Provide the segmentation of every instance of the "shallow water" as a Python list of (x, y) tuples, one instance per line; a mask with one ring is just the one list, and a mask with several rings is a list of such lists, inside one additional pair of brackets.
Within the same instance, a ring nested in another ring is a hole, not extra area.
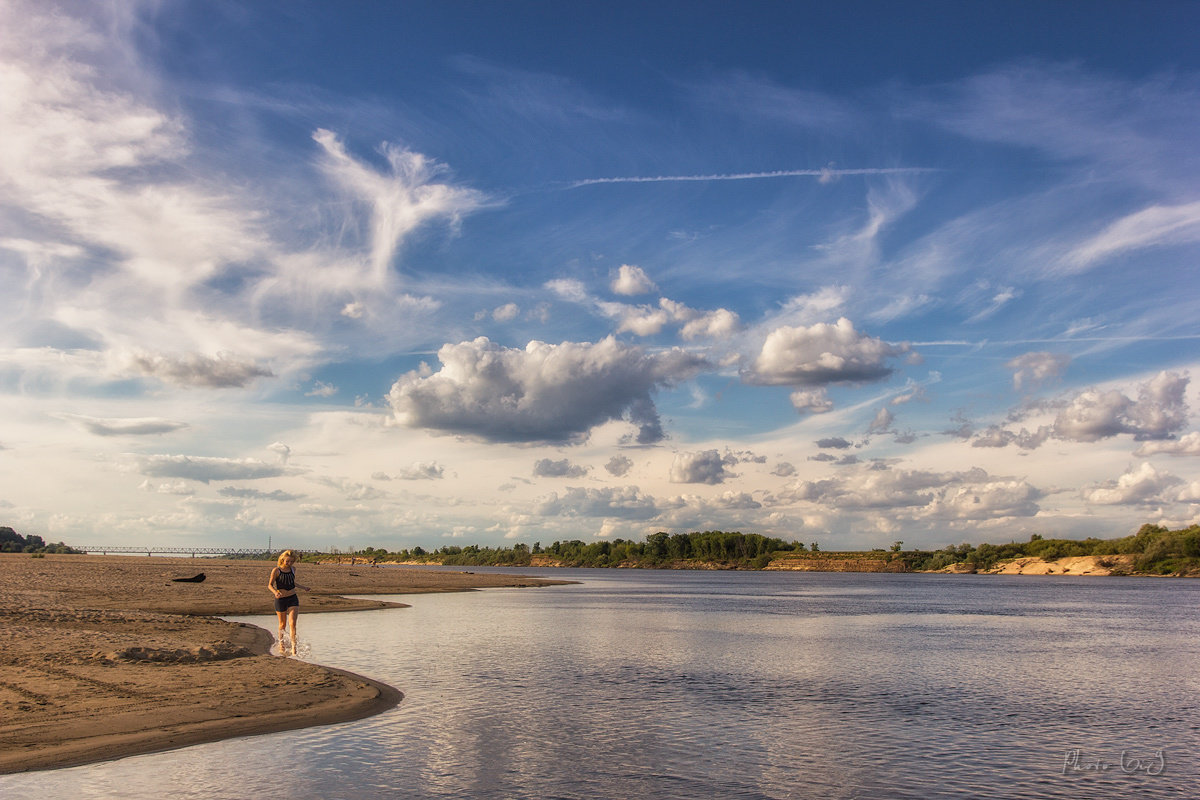
[[(300, 640), (314, 661), (376, 677), (401, 689), (407, 696), (397, 709), (361, 722), (229, 741), (76, 769), (0, 778), (0, 797), (244, 798), (256, 795), (308, 798), (1123, 798), (1193, 798), (1200, 775), (1200, 702), (1195, 667), (1200, 661), (1200, 582), (1158, 579), (729, 572), (522, 571), (583, 580), (575, 586), (402, 597), (412, 609), (300, 616)], [(274, 618), (238, 618), (271, 628)]]

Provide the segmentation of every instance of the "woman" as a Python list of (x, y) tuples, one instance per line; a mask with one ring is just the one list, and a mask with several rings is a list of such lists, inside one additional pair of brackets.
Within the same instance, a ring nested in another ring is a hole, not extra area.
[(298, 612), (299, 600), (296, 592), (297, 588), (310, 592), (310, 588), (296, 583), (294, 565), (297, 559), (295, 553), (289, 549), (280, 554), (276, 567), (272, 570), (268, 585), (275, 598), (274, 605), (278, 616), (280, 653), (284, 654), (284, 637), (285, 623), (289, 623), (291, 642), (291, 654), (295, 655), (297, 651), (296, 623)]

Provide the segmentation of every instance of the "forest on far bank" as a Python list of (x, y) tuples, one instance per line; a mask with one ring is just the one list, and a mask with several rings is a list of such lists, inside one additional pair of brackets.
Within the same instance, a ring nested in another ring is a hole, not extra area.
[[(1133, 535), (1110, 539), (1048, 539), (1036, 534), (1027, 541), (1002, 544), (954, 545), (938, 550), (904, 550), (902, 542), (868, 551), (822, 552), (817, 541), (809, 545), (750, 533), (710, 531), (681, 534), (653, 533), (640, 542), (625, 539), (556, 541), (547, 546), (518, 543), (508, 547), (448, 546), (428, 551), (420, 547), (393, 551), (369, 547), (346, 555), (381, 562), (427, 563), (454, 566), (529, 566), (538, 563), (575, 567), (695, 568), (701, 566), (735, 569), (763, 569), (776, 557), (784, 555), (834, 559), (902, 559), (908, 571), (933, 571), (959, 564), (975, 570), (986, 570), (1005, 560), (1030, 556), (1051, 560), (1067, 557), (1134, 555), (1132, 573), (1161, 575), (1200, 573), (1200, 525), (1173, 531), (1159, 525), (1145, 524)], [(329, 557), (310, 554), (307, 559), (318, 560)]]

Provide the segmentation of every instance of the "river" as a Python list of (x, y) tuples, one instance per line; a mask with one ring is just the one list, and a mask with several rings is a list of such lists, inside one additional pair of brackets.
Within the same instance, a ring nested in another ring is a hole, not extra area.
[[(578, 585), (400, 597), (411, 609), (300, 616), (301, 639), (310, 660), (379, 678), (406, 693), (399, 708), (359, 722), (228, 741), (68, 770), (0, 777), (0, 798), (55, 798), (379, 798), (833, 798), (1191, 798), (1200, 784), (1200, 581), (1138, 578), (509, 569), (582, 581)], [(274, 618), (237, 618), (273, 629)]]

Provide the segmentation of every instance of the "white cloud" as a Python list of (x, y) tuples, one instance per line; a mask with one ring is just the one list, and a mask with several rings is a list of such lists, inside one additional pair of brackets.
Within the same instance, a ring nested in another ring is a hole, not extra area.
[(291, 454), (291, 448), (287, 445), (281, 442), (274, 442), (265, 449), (267, 449), (277, 454), (280, 464), (287, 464)]
[(1166, 500), (1166, 490), (1183, 483), (1181, 479), (1167, 473), (1160, 473), (1149, 462), (1144, 462), (1137, 467), (1129, 469), (1115, 481), (1110, 481), (1083, 491), (1083, 497), (1091, 503), (1101, 505), (1115, 505), (1160, 503)]
[(1079, 393), (1059, 414), (1054, 423), (1054, 435), (1058, 438), (1083, 442), (1091, 442), (1125, 433), (1132, 434), (1138, 439), (1163, 439), (1184, 427), (1187, 422), (1187, 408), (1184, 393), (1189, 380), (1188, 375), (1164, 371), (1140, 387), (1136, 401), (1115, 390), (1102, 391), (1093, 389)]
[(1013, 359), (1006, 363), (1006, 367), (1013, 370), (1013, 383), (1015, 391), (1021, 391), (1026, 384), (1037, 385), (1049, 379), (1062, 375), (1066, 370), (1071, 360), (1069, 355), (1044, 352), (1030, 352)]
[(611, 288), (614, 293), (628, 296), (646, 294), (657, 289), (655, 284), (640, 267), (626, 264), (619, 267), (618, 273), (612, 282)]
[(341, 311), (341, 315), (351, 319), (362, 319), (366, 311), (366, 307), (364, 303), (355, 301), (346, 304)]
[(146, 418), (99, 418), (76, 414), (60, 413), (53, 416), (72, 423), (90, 433), (101, 436), (138, 435), (153, 435), (173, 432), (190, 427), (187, 423), (154, 417)]
[(879, 339), (860, 334), (849, 320), (843, 317), (836, 324), (818, 323), (808, 327), (781, 326), (768, 334), (751, 368), (742, 374), (746, 383), (765, 385), (791, 385), (801, 387), (819, 387), (834, 383), (858, 383), (882, 380), (893, 373), (886, 360), (908, 351), (908, 345), (891, 345)]
[(500, 322), (506, 322), (514, 319), (520, 314), (520, 309), (518, 305), (511, 302), (495, 308), (492, 312), (492, 316), (495, 321)]
[(709, 312), (703, 313), (686, 323), (681, 330), (681, 334), (685, 340), (693, 340), (702, 338), (725, 339), (742, 328), (739, 316), (734, 312), (722, 308)]
[(140, 484), (138, 488), (143, 491), (160, 494), (183, 496), (190, 496), (195, 494), (195, 490), (182, 480), (172, 482), (156, 484), (148, 479), (146, 479)]
[[(1139, 386), (1137, 401), (1117, 389), (1087, 389), (1063, 401), (1029, 403), (1010, 413), (1009, 422), (1015, 422), (1038, 410), (1059, 409), (1051, 425), (1042, 425), (1033, 431), (1023, 428), (1017, 433), (1001, 425), (993, 425), (971, 439), (972, 446), (980, 448), (1002, 448), (1012, 444), (1028, 451), (1037, 448), (1050, 439), (1079, 442), (1094, 442), (1128, 433), (1139, 441), (1166, 440), (1187, 424), (1188, 409), (1185, 394), (1190, 379), (1187, 374), (1164, 371)], [(1141, 446), (1136, 454), (1147, 455), (1157, 452), (1172, 452), (1180, 443), (1164, 442), (1161, 449), (1149, 443)], [(1054, 370), (1053, 361), (1034, 358), (1030, 369), (1041, 367), (1045, 376)], [(968, 424), (952, 435), (970, 439), (973, 433)]]
[(651, 395), (659, 386), (672, 386), (695, 375), (708, 365), (704, 358), (675, 349), (651, 355), (609, 337), (595, 344), (566, 342), (556, 345), (533, 341), (523, 350), (507, 348), (481, 337), (469, 342), (443, 345), (438, 354), (442, 367), (436, 374), (429, 367), (400, 376), (388, 395), (397, 420), (409, 426), (505, 442), (570, 442), (583, 440), (595, 425), (626, 418), (638, 429), (638, 443), (653, 443), (665, 437)]
[(533, 514), (545, 517), (567, 516), (572, 517), (607, 517), (625, 519), (650, 519), (659, 513), (655, 499), (633, 486), (611, 488), (570, 488), (561, 494), (554, 492), (535, 503)]
[(640, 336), (650, 336), (658, 334), (669, 324), (682, 324), (681, 335), (688, 341), (704, 338), (726, 338), (741, 329), (741, 321), (736, 313), (723, 308), (707, 312), (702, 312), (667, 298), (660, 298), (658, 306), (640, 305), (635, 306), (621, 303), (599, 301), (595, 303), (595, 308), (604, 316), (618, 321), (617, 332), (630, 332)]
[(700, 483), (713, 485), (723, 483), (727, 478), (736, 477), (725, 470), (726, 461), (716, 449), (697, 452), (675, 453), (670, 470), (670, 482), (675, 483)]
[(830, 412), (833, 408), (833, 402), (828, 396), (825, 387), (813, 390), (796, 390), (789, 395), (789, 399), (796, 411), (801, 414), (808, 413), (818, 414)]
[(305, 396), (327, 398), (333, 396), (339, 391), (338, 387), (319, 380), (314, 382), (313, 388), (309, 391), (305, 392)]
[(1157, 454), (1180, 456), (1200, 456), (1200, 432), (1193, 431), (1174, 440), (1164, 440), (1144, 441), (1134, 452), (1134, 456), (1145, 457)]
[(1064, 259), (1065, 263), (1075, 269), (1084, 269), (1101, 260), (1129, 251), (1149, 247), (1187, 244), (1200, 241), (1200, 201), (1172, 206), (1154, 205), (1115, 221), (1099, 234), (1075, 247)]
[(796, 469), (794, 465), (789, 462), (779, 462), (771, 472), (771, 474), (779, 477), (789, 477), (796, 474)]
[(397, 248), (402, 239), (426, 221), (441, 217), (454, 221), (486, 204), (486, 197), (476, 190), (435, 182), (436, 177), (446, 172), (446, 168), (424, 155), (390, 143), (381, 144), (380, 151), (388, 163), (391, 172), (384, 174), (353, 158), (337, 135), (325, 129), (318, 129), (312, 136), (327, 154), (322, 166), (331, 180), (364, 205), (371, 215), (370, 280), (368, 285), (383, 286), (387, 284), (390, 268)]
[(882, 469), (872, 466), (859, 468), (849, 475), (817, 481), (802, 481), (790, 492), (781, 494), (780, 499), (812, 502), (843, 510), (889, 510), (913, 519), (957, 519), (984, 520), (1000, 518), (1033, 516), (1039, 509), (1037, 502), (1044, 494), (1023, 480), (991, 477), (986, 471), (977, 468), (961, 472), (938, 472), (915, 470)]
[(580, 280), (563, 278), (547, 281), (544, 285), (546, 289), (566, 300), (579, 303), (585, 303), (590, 299), (585, 285)]

